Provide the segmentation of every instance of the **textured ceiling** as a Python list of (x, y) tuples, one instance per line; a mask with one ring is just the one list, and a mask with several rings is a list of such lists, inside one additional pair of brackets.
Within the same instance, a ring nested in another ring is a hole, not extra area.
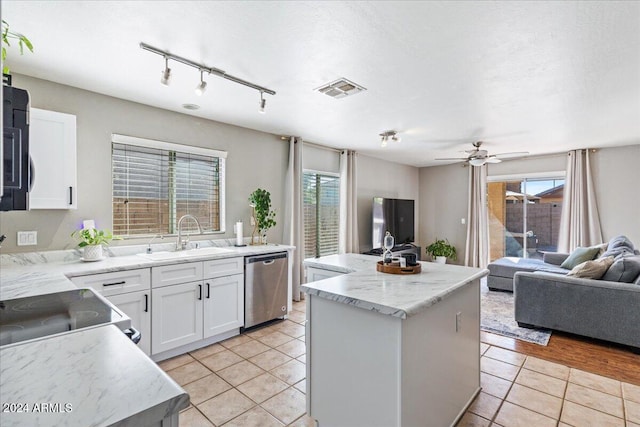
[[(302, 136), (304, 140), (340, 148), (350, 148), (373, 156), (417, 166), (435, 165), (435, 157), (458, 157), (479, 138), (490, 154), (520, 150), (540, 154), (577, 148), (640, 144), (640, 2), (484, 2), (289, 2), (137, 1), (2, 1), (2, 16), (14, 29), (29, 36), (37, 53), (20, 56), (12, 47), (8, 63), (12, 71), (158, 107), (277, 134)], [(172, 62), (173, 80), (170, 88), (159, 84), (163, 58), (138, 48), (141, 41), (277, 91), (276, 96), (267, 96), (267, 114), (258, 114), (259, 92), (210, 75), (206, 95), (197, 98), (193, 90), (200, 78), (197, 70)], [(352, 97), (334, 99), (312, 90), (342, 76), (369, 89)], [(403, 141), (380, 148), (379, 132), (392, 129), (399, 131)], [(185, 103), (199, 103), (201, 109), (191, 113), (180, 106)]]

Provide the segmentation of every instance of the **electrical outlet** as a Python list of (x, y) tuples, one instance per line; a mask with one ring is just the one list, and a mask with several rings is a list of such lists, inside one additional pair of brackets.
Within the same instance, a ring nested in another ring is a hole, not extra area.
[(461, 314), (462, 314), (461, 312), (457, 312), (456, 315), (456, 332), (459, 332), (461, 329)]
[(466, 220), (465, 218), (461, 218), (461, 224), (464, 225), (466, 224)]
[(18, 231), (17, 234), (17, 246), (26, 246), (37, 245), (37, 231)]

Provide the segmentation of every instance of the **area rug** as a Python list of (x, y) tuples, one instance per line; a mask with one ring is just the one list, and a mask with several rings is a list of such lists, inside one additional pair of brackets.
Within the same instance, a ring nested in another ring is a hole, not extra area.
[(486, 285), (486, 281), (483, 280), (481, 284), (481, 330), (537, 344), (545, 346), (548, 344), (551, 335), (551, 331), (547, 329), (536, 329), (520, 328), (514, 318), (514, 299), (513, 294), (509, 292), (491, 291)]

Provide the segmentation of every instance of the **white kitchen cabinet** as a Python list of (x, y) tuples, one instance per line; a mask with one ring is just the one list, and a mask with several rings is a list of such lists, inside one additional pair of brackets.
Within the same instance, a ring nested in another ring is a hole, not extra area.
[(156, 354), (198, 341), (203, 338), (203, 282), (199, 281), (156, 288), (152, 289), (152, 354)]
[(30, 108), (30, 131), (29, 149), (34, 168), (33, 173), (34, 180), (32, 189), (29, 193), (29, 209), (77, 209), (77, 179), (76, 148), (76, 115), (67, 114), (34, 108)]
[(105, 297), (127, 315), (131, 320), (131, 325), (141, 333), (141, 339), (137, 346), (147, 355), (151, 355), (151, 291), (150, 287), (151, 281), (151, 273), (149, 268), (130, 270), (73, 277), (71, 279), (74, 284), (79, 287), (88, 287), (95, 290)]
[(309, 283), (329, 278), (337, 276), (344, 274), (344, 273), (328, 270), (312, 267), (306, 267), (306, 283)]
[(150, 290), (116, 295), (106, 298), (131, 318), (132, 326), (138, 330), (141, 334), (141, 339), (137, 346), (147, 355), (151, 355), (151, 331)]
[(180, 264), (152, 267), (152, 282), (154, 288), (159, 287), (202, 280), (203, 276), (203, 262), (189, 262)]
[(192, 349), (185, 346), (223, 334), (239, 330), (244, 324), (244, 257), (236, 257), (204, 261), (152, 267), (152, 354), (157, 355), (168, 351), (177, 350), (181, 347), (186, 351)]
[(244, 324), (244, 274), (236, 274), (234, 275), (214, 278), (205, 280), (204, 317), (204, 338), (208, 338), (233, 329), (242, 327)]

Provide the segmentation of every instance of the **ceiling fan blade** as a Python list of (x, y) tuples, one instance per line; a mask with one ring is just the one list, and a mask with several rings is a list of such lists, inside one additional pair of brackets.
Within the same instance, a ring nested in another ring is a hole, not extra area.
[(501, 163), (502, 161), (501, 159), (494, 156), (490, 156), (485, 159), (486, 161), (486, 163)]
[(465, 161), (469, 159), (465, 157), (463, 158), (437, 158), (433, 160), (446, 160), (444, 161), (456, 160)]
[(495, 157), (504, 158), (512, 157), (525, 156), (529, 154), (529, 152), (510, 152), (506, 153), (501, 153), (493, 155), (491, 156)]

